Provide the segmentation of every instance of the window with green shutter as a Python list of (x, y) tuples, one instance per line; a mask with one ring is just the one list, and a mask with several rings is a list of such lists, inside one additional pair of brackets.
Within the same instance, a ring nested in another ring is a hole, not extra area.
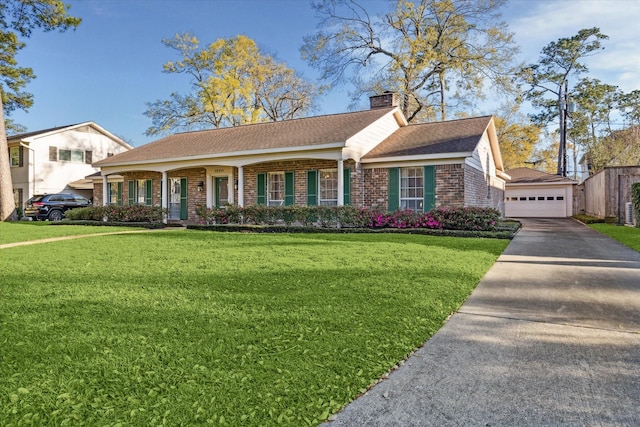
[(424, 166), (423, 170), (424, 176), (424, 210), (425, 212), (429, 211), (435, 207), (435, 187), (436, 183), (435, 172), (435, 166)]
[(294, 176), (294, 172), (285, 172), (284, 200), (284, 205), (286, 206), (295, 205), (295, 195)]
[(318, 186), (317, 171), (313, 170), (309, 170), (307, 173), (307, 206), (316, 206), (318, 203)]
[(388, 168), (388, 211), (392, 212), (398, 210), (400, 201), (400, 196), (399, 192), (400, 188), (400, 172), (399, 168)]
[(343, 188), (344, 200), (343, 198), (344, 205), (350, 205), (351, 203), (350, 195), (351, 181), (351, 176), (350, 169), (345, 167), (344, 172), (344, 179)]
[(187, 178), (181, 178), (180, 181), (180, 220), (187, 220), (188, 218), (187, 192)]
[(257, 175), (257, 190), (256, 188), (257, 194), (257, 201), (256, 201), (258, 205), (266, 205), (266, 174), (264, 173), (260, 173), (258, 174)]
[(136, 190), (135, 192), (136, 185), (136, 181), (132, 180), (128, 180), (128, 205), (134, 205), (136, 201)]
[(145, 204), (151, 207), (152, 203), (153, 184), (151, 179), (147, 179), (145, 183)]

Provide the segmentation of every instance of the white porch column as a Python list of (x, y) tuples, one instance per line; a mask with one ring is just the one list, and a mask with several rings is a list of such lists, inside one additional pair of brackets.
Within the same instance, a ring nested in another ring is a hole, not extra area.
[(109, 203), (108, 181), (108, 177), (105, 175), (103, 175), (102, 178), (103, 189), (102, 194), (102, 206), (107, 206)]
[(214, 201), (214, 189), (215, 179), (214, 177), (210, 175), (206, 175), (205, 177), (206, 199), (206, 207), (210, 209), (211, 208), (213, 207)]
[(162, 172), (161, 195), (161, 206), (163, 210), (163, 223), (167, 224), (168, 218), (168, 175), (166, 171)]
[(337, 197), (338, 195), (337, 205), (339, 206), (343, 206), (344, 204), (344, 168), (343, 164), (344, 164), (343, 160), (339, 160), (337, 161), (338, 165), (338, 184), (337, 182), (338, 187), (337, 189), (338, 191)]
[(238, 169), (238, 206), (240, 207), (244, 207), (244, 173), (243, 166), (239, 166)]
[(234, 200), (234, 179), (233, 172), (231, 172), (231, 174), (227, 176), (228, 190), (228, 203), (233, 206)]

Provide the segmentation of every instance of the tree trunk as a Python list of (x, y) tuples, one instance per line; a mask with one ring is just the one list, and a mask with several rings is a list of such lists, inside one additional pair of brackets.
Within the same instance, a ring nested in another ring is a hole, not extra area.
[(446, 108), (445, 97), (446, 83), (444, 77), (444, 72), (439, 73), (440, 95), (441, 121), (446, 121)]
[(9, 154), (5, 124), (3, 110), (2, 97), (0, 92), (0, 220), (3, 221), (17, 220), (13, 190), (13, 186), (11, 174)]

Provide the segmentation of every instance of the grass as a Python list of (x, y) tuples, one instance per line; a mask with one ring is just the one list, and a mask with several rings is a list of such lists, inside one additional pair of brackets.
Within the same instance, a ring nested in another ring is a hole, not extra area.
[(229, 425), (233, 426), (316, 425), (349, 402), (435, 333), (450, 314), (459, 307), (506, 246), (506, 240), (400, 235), (313, 235), (217, 233), (186, 230), (110, 236), (1, 249), (0, 280), (0, 418), (5, 426), (28, 425)]
[(134, 229), (130, 227), (115, 227), (93, 226), (69, 225), (51, 225), (51, 223), (42, 221), (22, 221), (18, 222), (0, 222), (0, 244), (4, 244), (25, 241), (58, 237), (87, 234), (93, 234), (117, 231), (130, 231)]
[(590, 227), (606, 235), (639, 252), (640, 252), (640, 228), (634, 228), (625, 226), (610, 224), (589, 224)]

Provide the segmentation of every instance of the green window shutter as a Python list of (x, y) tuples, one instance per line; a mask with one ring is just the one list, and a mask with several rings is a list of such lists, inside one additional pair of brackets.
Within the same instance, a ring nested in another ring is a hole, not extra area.
[(388, 211), (392, 212), (398, 210), (400, 202), (399, 200), (400, 182), (399, 184), (400, 176), (400, 172), (399, 168), (389, 168), (388, 171), (389, 178), (388, 179)]
[(266, 205), (266, 174), (264, 173), (260, 173), (258, 174), (257, 175), (257, 204), (260, 205)]
[(350, 169), (345, 167), (344, 172), (344, 180), (343, 191), (344, 197), (343, 201), (344, 205), (350, 205), (350, 186), (351, 176)]
[(187, 178), (180, 178), (180, 220), (188, 220), (187, 199)]
[(122, 206), (123, 202), (123, 183), (121, 182), (117, 182), (117, 204), (118, 206)]
[(128, 204), (132, 206), (135, 202), (135, 181), (133, 180), (129, 180), (128, 183)]
[(295, 197), (294, 176), (294, 172), (285, 172), (285, 186), (284, 205), (286, 206), (295, 205)]
[(423, 184), (424, 188), (423, 193), (424, 200), (423, 209), (426, 212), (432, 210), (435, 206), (435, 166), (424, 166), (424, 179)]
[(146, 195), (145, 196), (145, 204), (149, 206), (153, 205), (152, 204), (152, 181), (151, 179), (147, 179), (145, 183), (145, 191)]
[(317, 171), (313, 170), (309, 170), (307, 173), (307, 206), (314, 206), (318, 204), (318, 186)]

